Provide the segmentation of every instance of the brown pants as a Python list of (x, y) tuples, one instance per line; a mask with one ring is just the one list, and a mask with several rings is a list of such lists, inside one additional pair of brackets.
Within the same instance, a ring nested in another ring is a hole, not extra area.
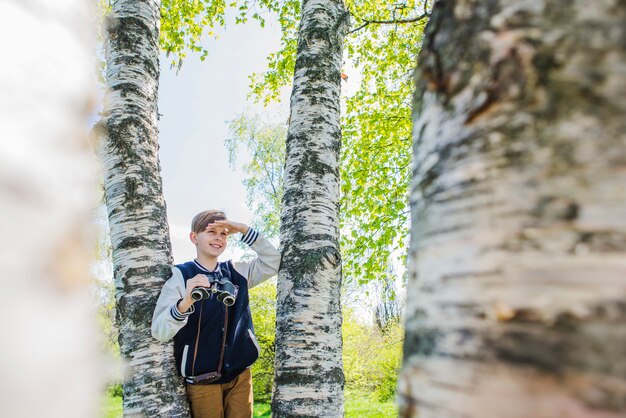
[(222, 384), (196, 385), (187, 384), (187, 393), (191, 406), (193, 418), (248, 418), (252, 417), (253, 405), (253, 397), (251, 373), (249, 367), (230, 383)]

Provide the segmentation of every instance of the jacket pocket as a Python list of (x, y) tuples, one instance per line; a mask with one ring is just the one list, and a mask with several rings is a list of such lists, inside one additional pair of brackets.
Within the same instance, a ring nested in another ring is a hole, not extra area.
[(184, 348), (182, 355), (181, 366), (181, 367), (180, 371), (182, 376), (185, 377), (187, 376), (186, 372), (187, 360), (189, 345), (185, 345)]
[(260, 356), (261, 350), (257, 340), (254, 334), (251, 329), (248, 329), (248, 333), (250, 338), (254, 345), (257, 351), (257, 356)]

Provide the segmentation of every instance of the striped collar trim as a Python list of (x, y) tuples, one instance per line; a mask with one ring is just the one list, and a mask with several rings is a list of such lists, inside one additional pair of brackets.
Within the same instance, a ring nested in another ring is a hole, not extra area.
[(218, 262), (215, 269), (211, 271), (203, 266), (195, 259), (193, 261), (197, 267), (198, 267), (202, 270), (209, 273), (213, 273), (219, 270), (220, 266), (220, 262)]

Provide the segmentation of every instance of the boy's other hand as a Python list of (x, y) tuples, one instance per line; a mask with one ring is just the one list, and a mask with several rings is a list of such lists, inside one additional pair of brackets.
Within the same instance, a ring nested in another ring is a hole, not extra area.
[(191, 297), (191, 293), (195, 287), (205, 287), (210, 288), (211, 285), (209, 281), (207, 276), (203, 274), (199, 274), (186, 281), (185, 296), (182, 301), (178, 304), (178, 310), (182, 313), (186, 312), (191, 306), (195, 301)]
[(229, 220), (218, 220), (208, 225), (218, 225), (227, 228), (229, 234), (240, 233), (245, 235), (248, 231), (249, 227), (247, 225)]

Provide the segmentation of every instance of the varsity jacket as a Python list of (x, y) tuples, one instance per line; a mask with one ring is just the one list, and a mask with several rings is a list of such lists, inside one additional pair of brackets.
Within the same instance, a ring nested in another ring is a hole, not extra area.
[[(182, 376), (189, 382), (191, 377), (218, 370), (221, 348), (225, 328), (226, 334), (224, 354), (221, 370), (221, 378), (213, 383), (217, 384), (230, 382), (253, 363), (258, 358), (260, 351), (255, 335), (249, 305), (248, 289), (263, 282), (276, 274), (280, 263), (280, 254), (267, 239), (251, 228), (241, 239), (257, 253), (257, 257), (251, 261), (234, 261), (219, 262), (215, 270), (210, 271), (195, 260), (172, 267), (172, 275), (165, 284), (159, 297), (153, 316), (151, 329), (153, 337), (160, 341), (164, 342), (174, 339), (174, 351), (178, 372)], [(177, 304), (185, 295), (186, 281), (198, 274), (216, 275), (228, 278), (238, 289), (235, 303), (228, 308), (214, 297), (195, 302), (187, 312), (182, 313), (178, 311)]]

